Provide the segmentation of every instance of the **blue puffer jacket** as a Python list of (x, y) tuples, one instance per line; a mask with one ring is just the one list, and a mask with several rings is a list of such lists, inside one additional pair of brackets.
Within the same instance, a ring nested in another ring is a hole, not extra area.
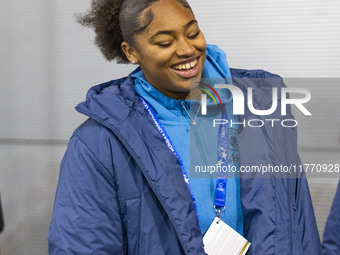
[[(109, 82), (93, 87), (88, 93), (86, 101), (77, 106), (77, 110), (90, 118), (73, 133), (62, 162), (53, 215), (49, 231), (49, 254), (176, 254), (205, 254), (199, 225), (188, 187), (184, 181), (178, 160), (169, 149), (134, 90), (132, 77), (129, 77)], [(241, 178), (241, 197), (244, 216), (244, 235), (252, 244), (248, 254), (280, 254), (319, 254), (320, 243), (310, 196), (307, 181), (296, 174), (293, 178)], [(300, 164), (297, 152), (297, 135), (295, 130), (277, 125), (273, 128), (266, 125), (262, 128), (244, 128), (239, 130), (240, 164), (250, 166), (265, 163), (275, 165)], [(271, 102), (271, 87), (284, 87), (282, 79), (263, 71), (232, 70), (233, 83), (245, 92), (247, 87), (256, 88), (254, 95), (254, 108), (259, 109), (269, 109)], [(251, 119), (255, 117), (247, 109), (244, 119)]]
[(340, 181), (338, 185), (338, 186), (333, 202), (327, 222), (325, 228), (323, 237), (322, 250), (322, 254), (325, 255), (330, 255), (328, 254), (336, 255), (340, 255)]

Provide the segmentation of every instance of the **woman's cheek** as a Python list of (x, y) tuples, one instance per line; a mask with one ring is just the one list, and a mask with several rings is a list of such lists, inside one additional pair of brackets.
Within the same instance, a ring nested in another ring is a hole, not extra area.
[(204, 36), (202, 34), (202, 40), (201, 38), (200, 46), (202, 51), (206, 51), (207, 46), (206, 41)]
[(157, 66), (162, 66), (167, 67), (171, 66), (173, 56), (175, 56), (170, 52), (163, 52), (160, 54), (155, 56), (154, 61), (158, 61), (156, 62), (160, 65)]

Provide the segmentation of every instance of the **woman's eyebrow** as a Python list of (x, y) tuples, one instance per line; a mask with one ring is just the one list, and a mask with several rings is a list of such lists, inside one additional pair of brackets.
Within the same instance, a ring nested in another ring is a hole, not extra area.
[[(152, 40), (154, 38), (159, 35), (166, 34), (166, 35), (171, 34), (175, 31), (171, 30), (162, 30), (160, 31), (159, 31), (153, 35), (152, 35), (150, 39)], [(182, 27), (185, 29), (189, 28), (192, 24), (197, 23), (197, 20), (192, 20), (190, 21)]]
[(197, 20), (192, 20), (185, 25), (182, 27), (185, 29), (189, 28), (192, 24), (198, 23)]

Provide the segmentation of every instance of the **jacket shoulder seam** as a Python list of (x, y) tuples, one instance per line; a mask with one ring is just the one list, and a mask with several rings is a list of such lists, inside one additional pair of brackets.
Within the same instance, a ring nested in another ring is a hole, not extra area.
[(95, 154), (85, 142), (78, 134), (74, 134), (76, 135), (73, 135), (71, 139), (73, 138), (73, 139), (77, 138), (86, 148), (98, 162), (107, 172), (113, 179), (114, 177), (108, 169), (98, 158)]

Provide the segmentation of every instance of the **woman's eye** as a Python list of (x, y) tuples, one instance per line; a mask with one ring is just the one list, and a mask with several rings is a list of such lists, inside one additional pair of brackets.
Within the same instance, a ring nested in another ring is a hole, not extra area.
[(172, 45), (172, 42), (168, 43), (160, 43), (157, 45), (161, 47), (164, 48), (168, 47)]
[(193, 35), (188, 36), (189, 39), (193, 39), (197, 37), (200, 33), (200, 31), (199, 31)]

